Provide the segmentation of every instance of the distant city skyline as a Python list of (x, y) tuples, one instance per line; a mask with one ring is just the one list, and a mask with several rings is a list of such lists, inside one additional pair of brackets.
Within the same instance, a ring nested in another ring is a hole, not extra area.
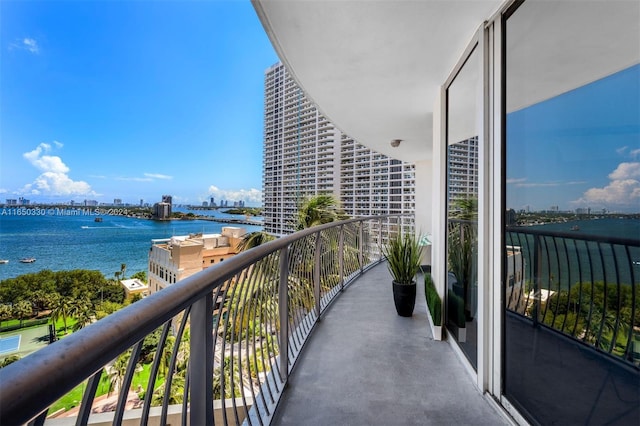
[(43, 203), (91, 200), (108, 203), (116, 199), (132, 204), (157, 202), (163, 194), (173, 194), (175, 204), (200, 204), (214, 196), (217, 200), (244, 201), (248, 206), (262, 204), (263, 85), (265, 69), (278, 59), (250, 3), (233, 1), (183, 2), (35, 2), (3, 1), (0, 7), (0, 77), (2, 113), (0, 131), (0, 200), (24, 198)]

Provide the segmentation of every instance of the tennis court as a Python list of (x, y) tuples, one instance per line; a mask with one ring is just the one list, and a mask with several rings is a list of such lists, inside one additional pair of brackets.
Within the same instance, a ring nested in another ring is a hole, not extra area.
[(3, 338), (0, 338), (0, 354), (10, 352), (18, 351), (20, 347), (21, 335), (14, 335)]

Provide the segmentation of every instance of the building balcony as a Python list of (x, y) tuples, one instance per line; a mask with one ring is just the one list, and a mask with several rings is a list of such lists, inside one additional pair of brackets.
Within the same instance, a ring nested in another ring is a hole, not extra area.
[[(511, 424), (509, 419), (499, 412), (492, 401), (480, 392), (451, 345), (446, 342), (434, 340), (428, 322), (423, 286), (419, 285), (416, 306), (412, 317), (404, 318), (396, 315), (391, 290), (391, 276), (385, 264), (379, 264), (354, 281), (323, 315), (297, 362), (273, 419), (271, 425), (412, 425), (441, 425), (445, 424), (504, 425)], [(424, 277), (420, 275), (418, 280), (421, 285)]]

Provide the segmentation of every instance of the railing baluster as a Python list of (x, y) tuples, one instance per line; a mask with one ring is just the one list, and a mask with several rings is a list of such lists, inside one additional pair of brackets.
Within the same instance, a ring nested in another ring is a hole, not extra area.
[[(211, 293), (207, 293), (205, 296), (195, 302), (192, 307), (191, 318), (190, 352), (190, 425), (213, 425), (213, 362), (214, 358), (213, 347), (213, 298)], [(197, 366), (198, 370), (194, 370), (193, 366)]]
[(320, 281), (321, 271), (321, 252), (322, 248), (321, 233), (319, 232), (315, 234), (316, 236), (314, 254), (314, 272), (313, 281), (314, 291), (315, 311), (317, 320), (320, 320), (321, 308), (320, 304), (321, 294), (321, 285)]
[(286, 383), (288, 379), (288, 354), (289, 350), (288, 339), (288, 316), (288, 279), (289, 271), (288, 264), (289, 260), (288, 255), (288, 247), (284, 246), (280, 251), (280, 274), (278, 294), (279, 321), (280, 325), (279, 338), (280, 336), (279, 344), (280, 348), (279, 352), (280, 356), (280, 377), (282, 382)]
[(114, 417), (114, 424), (121, 424), (127, 402), (129, 390), (138, 361), (144, 339), (142, 339), (134, 346), (129, 360), (125, 376), (119, 390), (118, 400)]
[(341, 291), (345, 290), (344, 289), (344, 236), (345, 230), (344, 225), (341, 225), (339, 229), (339, 244), (338, 248), (339, 270), (339, 282)]
[(100, 380), (103, 371), (103, 368), (96, 373), (88, 380), (87, 385), (84, 392), (83, 397), (81, 404), (81, 408), (78, 414), (76, 421), (77, 426), (85, 425), (88, 423), (88, 419), (91, 412), (94, 399)]
[[(129, 391), (145, 337), (164, 326), (151, 371), (139, 420), (142, 424), (175, 422), (167, 412), (178, 377), (177, 366), (181, 360), (182, 344), (190, 344), (180, 418), (183, 424), (211, 425), (214, 421), (213, 388), (214, 370), (221, 356), (220, 372), (214, 372), (229, 394), (240, 388), (242, 398), (221, 404), (235, 411), (222, 421), (237, 424), (243, 416), (249, 424), (268, 425), (296, 357), (328, 303), (369, 267), (383, 259), (380, 249), (390, 224), (389, 215), (348, 220), (337, 224), (329, 224), (278, 239), (178, 282), (157, 293), (66, 338), (67, 348), (54, 345), (42, 350), (44, 362), (28, 363), (31, 357), (0, 370), (0, 405), (0, 423), (43, 424), (51, 399), (61, 397), (50, 384), (46, 392), (36, 386), (21, 387), (23, 374), (29, 377), (28, 383), (38, 382), (43, 377), (56, 377), (56, 383), (64, 382), (64, 392), (90, 378), (78, 422), (83, 425), (88, 421), (101, 373), (96, 371), (124, 352), (131, 352), (114, 419), (116, 425), (122, 422)], [(161, 409), (158, 419), (152, 419), (151, 406), (161, 361), (164, 356), (171, 358), (164, 382)], [(178, 315), (183, 315), (170, 356), (167, 348), (172, 328), (169, 322)], [(58, 362), (68, 352), (79, 362), (72, 369)], [(30, 394), (27, 406), (14, 396), (16, 392)], [(225, 354), (230, 357), (231, 372), (225, 372), (224, 363)], [(232, 343), (218, 337), (219, 333), (235, 335)], [(185, 327), (190, 324), (190, 340), (186, 342)], [(46, 365), (57, 365), (55, 371), (47, 371)], [(224, 312), (235, 312), (236, 317), (224, 316)], [(408, 221), (396, 221), (402, 229)]]

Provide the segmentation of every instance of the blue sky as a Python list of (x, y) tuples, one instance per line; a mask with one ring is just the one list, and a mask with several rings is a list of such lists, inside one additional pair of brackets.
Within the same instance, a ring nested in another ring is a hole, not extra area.
[(605, 78), (527, 108), (509, 114), (507, 120), (507, 208), (541, 210), (556, 206), (561, 210), (574, 210), (578, 208), (605, 209), (611, 212), (640, 212), (640, 65), (636, 65)]
[(131, 203), (159, 201), (162, 194), (172, 194), (176, 203), (199, 203), (211, 196), (232, 201), (243, 199), (249, 205), (261, 205), (264, 71), (278, 59), (249, 1), (1, 1), (0, 12), (0, 199), (23, 197), (43, 202), (94, 199), (105, 202), (118, 198)]

